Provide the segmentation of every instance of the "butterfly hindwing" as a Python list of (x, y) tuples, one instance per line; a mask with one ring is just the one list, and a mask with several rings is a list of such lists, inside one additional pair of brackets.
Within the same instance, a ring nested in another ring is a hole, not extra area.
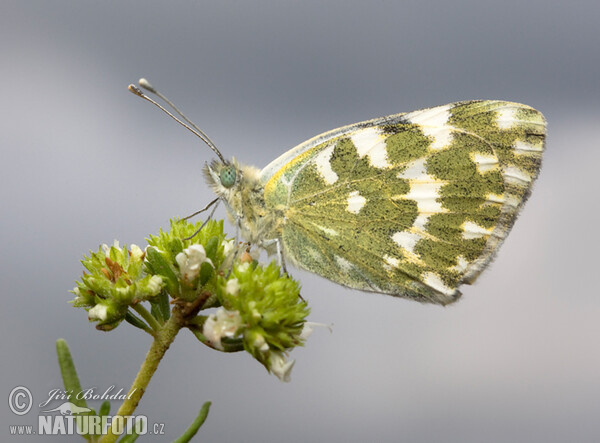
[(285, 257), (296, 265), (348, 287), (406, 297), (429, 302), (447, 304), (459, 298), (458, 285), (472, 282), (491, 259), (510, 229), (521, 206), (527, 197), (539, 170), (544, 142), (545, 122), (541, 114), (528, 106), (500, 101), (463, 102), (377, 119), (340, 128), (318, 136), (289, 151), (262, 170), (261, 179), (265, 186), (265, 205), (283, 213), (280, 237)]

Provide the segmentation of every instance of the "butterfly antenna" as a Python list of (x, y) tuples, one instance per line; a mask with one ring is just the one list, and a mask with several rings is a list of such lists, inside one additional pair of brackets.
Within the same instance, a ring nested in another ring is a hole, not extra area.
[[(201, 130), (178, 110), (171, 102), (155, 90), (149, 82), (144, 79), (140, 79), (140, 86), (155, 94), (169, 104), (185, 121), (185, 122), (176, 117), (176, 116), (160, 104), (148, 96), (138, 87), (132, 84), (128, 85), (128, 90), (138, 96), (151, 103), (160, 109), (181, 125), (197, 136), (217, 155), (223, 164), (228, 164), (220, 152), (206, 134)], [(185, 123), (186, 121), (189, 125)]]
[(195, 129), (198, 133), (202, 134), (209, 143), (216, 149), (216, 147), (207, 135), (192, 121), (179, 110), (174, 103), (156, 89), (147, 79), (143, 78), (138, 80), (139, 86), (144, 89), (154, 94), (165, 102), (185, 121)]
[(187, 220), (209, 209), (213, 204), (218, 203), (220, 199), (218, 198), (216, 198), (205, 206), (204, 208), (200, 210), (195, 212), (192, 214), (181, 219), (182, 220)]
[[(218, 204), (216, 204), (207, 218), (201, 225), (193, 234), (188, 237), (182, 238), (183, 241), (189, 240), (196, 236), (212, 218), (218, 206)], [(214, 202), (219, 200), (220, 199), (216, 199), (212, 202), (208, 204), (206, 208), (203, 209), (205, 210), (209, 208)], [(204, 211), (202, 210), (203, 211), (198, 211), (200, 212)], [(190, 217), (185, 217), (188, 218)]]

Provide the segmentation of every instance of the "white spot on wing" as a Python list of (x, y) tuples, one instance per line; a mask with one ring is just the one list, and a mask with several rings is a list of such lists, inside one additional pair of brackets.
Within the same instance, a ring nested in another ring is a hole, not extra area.
[(317, 250), (313, 248), (308, 248), (307, 251), (311, 258), (318, 263), (323, 263), (323, 257), (321, 253)]
[(358, 154), (360, 158), (368, 156), (370, 165), (379, 168), (386, 168), (391, 166), (388, 161), (386, 146), (384, 142), (384, 138), (379, 129), (375, 127), (360, 130), (351, 135), (350, 139), (355, 146)]
[(383, 258), (386, 264), (384, 266), (387, 270), (391, 270), (391, 268), (398, 268), (399, 264), (400, 264), (400, 260), (387, 254), (383, 256)]
[(335, 256), (335, 259), (337, 264), (341, 270), (347, 272), (353, 269), (354, 267), (352, 263), (345, 259), (339, 256)]
[(491, 194), (487, 194), (485, 198), (487, 202), (496, 203), (504, 203), (505, 201), (504, 195), (495, 194), (489, 193)]
[(453, 295), (455, 292), (455, 290), (445, 285), (440, 276), (436, 274), (431, 272), (426, 272), (428, 273), (423, 274), (423, 280), (425, 284), (434, 289), (446, 295)]
[(427, 173), (426, 168), (426, 158), (421, 158), (407, 163), (407, 168), (398, 175), (398, 178), (408, 179), (410, 187), (409, 193), (405, 195), (396, 195), (391, 198), (395, 200), (402, 199), (413, 200), (417, 203), (417, 207), (419, 214), (413, 223), (413, 227), (420, 231), (426, 232), (425, 226), (430, 216), (435, 213), (442, 213), (448, 211), (437, 200), (440, 196), (440, 188), (446, 184), (446, 181), (439, 180)]
[(440, 197), (440, 188), (446, 184), (446, 181), (439, 180), (427, 174), (426, 170), (425, 159), (418, 159), (408, 164), (408, 168), (398, 175), (399, 178), (404, 178), (409, 180), (410, 189), (409, 194), (392, 196), (392, 199), (396, 200), (400, 199), (413, 200), (417, 203), (417, 208), (419, 213), (413, 224), (413, 228), (426, 233), (425, 227), (430, 216), (435, 213), (444, 213), (449, 211), (436, 200)]
[(507, 130), (512, 128), (516, 122), (516, 109), (511, 107), (507, 107), (499, 110), (497, 117), (497, 122), (499, 129), (503, 130)]
[(434, 127), (429, 127), (423, 126), (422, 130), (425, 135), (433, 139), (433, 141), (429, 147), (434, 150), (439, 150), (449, 146), (452, 140), (453, 136), (453, 130), (449, 127), (436, 128)]
[(477, 169), (479, 173), (483, 174), (490, 171), (496, 169), (499, 165), (497, 157), (493, 155), (479, 153), (471, 153), (470, 157), (475, 164)]
[(457, 272), (462, 273), (466, 270), (469, 264), (469, 263), (462, 255), (457, 257), (457, 264), (449, 269)]
[(331, 228), (330, 228), (316, 224), (314, 224), (314, 226), (326, 234), (332, 236), (338, 236), (339, 234), (337, 231)]
[(416, 244), (422, 237), (417, 234), (410, 232), (405, 231), (401, 231), (393, 234), (392, 238), (395, 243), (406, 250), (413, 254), (414, 254), (414, 248)]
[(509, 195), (505, 200), (505, 206), (507, 206), (514, 207), (514, 208), (518, 207), (522, 200), (517, 197), (513, 195)]
[(440, 181), (432, 181), (436, 179), (431, 178), (431, 182), (410, 181), (410, 191), (402, 198), (416, 200), (418, 211), (422, 213), (440, 213), (447, 212), (447, 209), (443, 208), (440, 202), (436, 201), (440, 196), (439, 189), (447, 183)]
[(430, 178), (426, 171), (425, 158), (421, 158), (411, 162), (407, 164), (407, 168), (402, 172), (398, 174), (398, 178), (418, 180), (422, 180)]
[(420, 125), (424, 134), (432, 139), (431, 149), (440, 149), (449, 145), (452, 139), (452, 128), (448, 126), (452, 105), (441, 106), (417, 111), (406, 114), (405, 117), (409, 122)]
[(540, 145), (536, 145), (522, 141), (517, 141), (514, 146), (514, 149), (515, 153), (520, 154), (524, 154), (533, 152), (537, 152), (541, 153), (543, 151), (543, 147), (540, 143)]
[(503, 174), (507, 182), (518, 185), (527, 185), (532, 181), (531, 177), (524, 171), (514, 166), (507, 166)]
[(425, 126), (432, 126), (439, 127), (447, 125), (450, 117), (450, 110), (453, 105), (444, 105), (436, 107), (425, 109), (408, 113), (404, 117), (412, 123), (413, 123)]
[(354, 191), (350, 192), (347, 201), (348, 202), (347, 211), (355, 214), (359, 213), (366, 203), (366, 198), (360, 195), (359, 191)]
[(493, 230), (493, 227), (489, 229), (483, 227), (471, 221), (467, 221), (462, 224), (463, 231), (462, 237), (465, 239), (470, 239), (479, 238), (485, 236), (489, 236)]
[(419, 214), (415, 220), (413, 224), (413, 227), (425, 232), (426, 231), (425, 227), (431, 214)]
[(338, 179), (338, 175), (332, 170), (330, 161), (332, 156), (335, 145), (332, 145), (324, 149), (318, 154), (313, 159), (317, 170), (326, 183), (330, 185), (335, 183)]

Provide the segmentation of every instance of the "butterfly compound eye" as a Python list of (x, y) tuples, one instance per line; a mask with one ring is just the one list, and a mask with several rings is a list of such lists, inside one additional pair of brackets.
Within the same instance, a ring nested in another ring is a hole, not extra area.
[(236, 180), (236, 176), (237, 172), (235, 167), (232, 165), (227, 165), (221, 169), (220, 174), (220, 180), (222, 185), (226, 188), (231, 188), (235, 184)]

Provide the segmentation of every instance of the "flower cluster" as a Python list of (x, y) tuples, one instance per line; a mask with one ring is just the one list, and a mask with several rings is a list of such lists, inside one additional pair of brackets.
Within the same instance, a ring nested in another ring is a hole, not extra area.
[(112, 246), (102, 245), (97, 252), (90, 252), (90, 256), (85, 256), (82, 263), (88, 272), (85, 272), (73, 291), (76, 297), (72, 302), (74, 306), (87, 308), (89, 321), (98, 321), (97, 328), (101, 330), (110, 330), (115, 328), (125, 317), (129, 307), (138, 303), (156, 296), (160, 293), (163, 287), (162, 277), (145, 274), (142, 269), (145, 257), (145, 253), (136, 245), (132, 245), (129, 251), (126, 246), (121, 248), (116, 240)]
[(285, 274), (281, 276), (279, 267), (272, 263), (266, 267), (261, 267), (255, 262), (234, 263), (231, 274), (226, 278), (221, 276), (218, 281), (217, 292), (222, 308), (210, 317), (204, 324), (203, 333), (216, 348), (222, 347), (221, 338), (241, 338), (244, 348), (269, 370), (282, 380), (287, 381), (294, 361), (287, 361), (286, 352), (304, 343), (304, 338), (302, 333), (309, 310), (306, 303), (299, 296), (300, 287), (298, 283)]
[(193, 302), (202, 291), (214, 292), (217, 274), (226, 270), (230, 266), (235, 254), (234, 239), (227, 239), (223, 231), (223, 221), (208, 221), (196, 235), (201, 223), (193, 224), (180, 220), (171, 222), (171, 228), (169, 232), (161, 230), (157, 236), (149, 236), (148, 241), (146, 269), (149, 273), (162, 276), (168, 292), (172, 298)]
[[(104, 246), (81, 262), (87, 270), (73, 291), (76, 296), (73, 305), (87, 309), (90, 321), (97, 321), (97, 329), (110, 330), (119, 325), (123, 319), (151, 333), (155, 332), (170, 318), (169, 305), (196, 305), (200, 312), (184, 324), (201, 342), (214, 349), (226, 352), (246, 350), (269, 371), (287, 382), (294, 361), (287, 358), (288, 351), (304, 343), (305, 320), (310, 310), (299, 295), (299, 284), (280, 270), (274, 263), (264, 267), (257, 262), (255, 252), (225, 237), (222, 221), (209, 221), (204, 225), (178, 220), (171, 222), (171, 229), (149, 237), (145, 252), (133, 244), (130, 251), (116, 243), (111, 248)], [(218, 308), (213, 313), (203, 315), (202, 311), (209, 308)], [(141, 306), (141, 302), (150, 302), (150, 312)], [(142, 315), (143, 320), (132, 314), (130, 308)]]

